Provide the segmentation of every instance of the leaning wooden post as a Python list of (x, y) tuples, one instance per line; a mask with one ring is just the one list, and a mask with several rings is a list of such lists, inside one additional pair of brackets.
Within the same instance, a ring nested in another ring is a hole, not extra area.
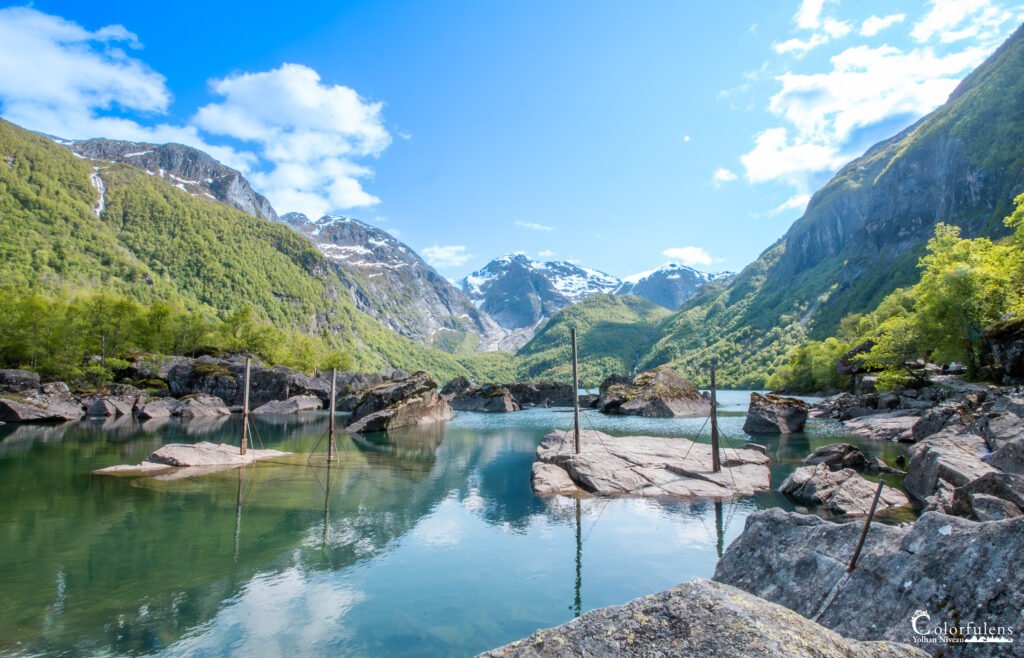
[(245, 370), (243, 400), (242, 427), (240, 450), (240, 455), (246, 455), (247, 451), (249, 424), (249, 394), (250, 384), (251, 358), (247, 357), (245, 363)]
[(333, 463), (336, 449), (335, 439), (336, 423), (336, 384), (337, 368), (332, 368), (329, 413), (330, 413), (329, 422), (328, 464)]
[(854, 570), (861, 551), (865, 542), (867, 534), (878, 504), (885, 482), (880, 480), (871, 506), (856, 547), (847, 570), (848, 573)]
[(575, 453), (579, 454), (581, 450), (580, 437), (580, 414), (579, 399), (578, 376), (578, 358), (577, 331), (574, 326), (571, 330), (572, 354), (572, 384), (574, 407), (574, 439)]
[(721, 464), (719, 450), (719, 436), (717, 418), (716, 379), (716, 365), (717, 359), (712, 358), (710, 367), (711, 397), (711, 414), (710, 418), (711, 432), (712, 462), (712, 470), (717, 473), (721, 471)]

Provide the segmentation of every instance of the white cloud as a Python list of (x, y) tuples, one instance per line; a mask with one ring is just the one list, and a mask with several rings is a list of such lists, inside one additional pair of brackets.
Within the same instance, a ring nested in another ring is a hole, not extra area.
[(898, 14), (894, 14), (881, 17), (873, 15), (864, 20), (859, 31), (860, 35), (868, 37), (874, 36), (891, 26), (904, 22), (906, 15), (902, 13)]
[(436, 267), (443, 268), (447, 268), (461, 266), (472, 257), (465, 246), (460, 245), (442, 246), (434, 245), (422, 249), (421, 252), (427, 262)]
[(548, 249), (538, 252), (538, 258), (550, 258), (555, 256), (556, 252)]
[(772, 44), (772, 48), (776, 53), (781, 54), (793, 53), (799, 58), (811, 50), (828, 42), (828, 37), (823, 34), (813, 34), (807, 39), (793, 38), (785, 41)]
[(683, 137), (683, 141), (685, 142), (689, 142), (691, 139), (690, 135), (684, 135)]
[(723, 167), (717, 168), (713, 174), (712, 180), (716, 187), (731, 181), (736, 180), (737, 176), (733, 171)]
[(297, 208), (311, 216), (319, 216), (328, 211), (375, 205), (380, 200), (363, 189), (361, 180), (371, 175), (370, 169), (355, 163), (357, 159), (379, 156), (391, 143), (391, 136), (383, 125), (381, 103), (367, 102), (353, 89), (340, 85), (324, 85), (316, 71), (306, 66), (287, 63), (270, 71), (238, 74), (212, 82), (211, 89), (223, 99), (200, 108), (194, 119), (195, 124), (209, 133), (226, 136), (254, 144), (262, 157), (271, 164), (269, 170), (252, 173), (253, 183), (280, 208)]
[(799, 194), (791, 197), (774, 209), (771, 215), (779, 214), (788, 210), (799, 209), (802, 211), (805, 208), (811, 197), (807, 194)]
[(551, 226), (538, 223), (517, 220), (513, 223), (518, 227), (530, 230), (545, 232), (550, 232), (555, 230), (555, 228)]
[(661, 253), (667, 257), (689, 266), (710, 266), (715, 260), (702, 248), (694, 246), (686, 246), (684, 247), (675, 247), (666, 249)]
[(823, 9), (824, 0), (802, 0), (801, 4), (794, 18), (794, 20), (798, 27), (804, 29), (817, 29), (821, 24), (820, 16)]
[(810, 142), (800, 138), (789, 140), (787, 128), (770, 128), (759, 133), (755, 141), (755, 147), (740, 158), (745, 168), (745, 174), (748, 181), (756, 183), (780, 179), (799, 185), (803, 175), (807, 173), (833, 169), (844, 163), (844, 157), (834, 145)]
[(853, 29), (852, 25), (846, 21), (842, 21), (830, 18), (826, 18), (823, 22), (822, 28), (830, 37), (835, 39), (843, 37), (850, 33)]
[(1011, 12), (998, 8), (989, 0), (931, 0), (929, 12), (912, 28), (911, 35), (917, 42), (924, 43), (937, 36), (940, 43), (950, 43), (974, 37), (990, 40), (1001, 36), (1002, 25), (1014, 18)]

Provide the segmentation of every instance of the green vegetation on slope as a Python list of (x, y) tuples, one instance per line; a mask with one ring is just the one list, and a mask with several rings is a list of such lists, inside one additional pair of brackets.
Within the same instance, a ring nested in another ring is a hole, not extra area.
[(1024, 194), (1016, 198), (1016, 210), (1004, 222), (1016, 231), (1014, 239), (1007, 244), (995, 244), (987, 238), (962, 239), (958, 227), (939, 224), (927, 246), (927, 254), (919, 260), (920, 281), (913, 286), (893, 291), (870, 313), (848, 315), (841, 323), (837, 336), (820, 341), (810, 341), (792, 350), (786, 363), (779, 366), (769, 380), (769, 386), (795, 392), (836, 390), (847, 383), (836, 371), (836, 359), (863, 341), (872, 340), (875, 345), (859, 359), (865, 366), (878, 372), (879, 383), (885, 389), (907, 384), (913, 377), (909, 364), (921, 359), (933, 362), (958, 362), (966, 364), (969, 376), (977, 376), (982, 366), (982, 335), (985, 329), (998, 322), (1024, 317)]
[(580, 361), (579, 372), (581, 382), (587, 386), (595, 386), (608, 374), (633, 372), (658, 323), (669, 315), (669, 311), (645, 299), (633, 296), (598, 295), (584, 300), (559, 311), (546, 324), (518, 353), (518, 370), (521, 379), (552, 379), (569, 381), (571, 377), (571, 351), (570, 328), (575, 326), (578, 331)]
[[(38, 294), (73, 298), (86, 293), (115, 293), (147, 306), (162, 302), (223, 321), (238, 311), (250, 309), (254, 317), (283, 330), (297, 330), (318, 340), (331, 349), (348, 353), (357, 369), (380, 370), (390, 365), (408, 370), (425, 369), (442, 381), (471, 372), (453, 357), (402, 338), (355, 308), (330, 265), (311, 243), (286, 226), (253, 217), (211, 200), (197, 198), (130, 166), (84, 161), (51, 141), (0, 120), (0, 288), (17, 298)], [(100, 195), (89, 179), (95, 165), (105, 185), (105, 209), (99, 218), (91, 212)]]

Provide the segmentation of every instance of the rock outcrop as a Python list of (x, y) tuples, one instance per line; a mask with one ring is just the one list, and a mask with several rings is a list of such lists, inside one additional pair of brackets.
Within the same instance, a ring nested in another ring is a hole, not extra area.
[[(572, 431), (557, 430), (548, 434), (537, 448), (536, 461), (561, 468), (576, 486), (586, 492), (600, 495), (653, 497), (662, 496), (724, 498), (752, 495), (770, 488), (769, 457), (750, 444), (734, 449), (722, 451), (722, 470), (717, 473), (712, 472), (711, 446), (679, 438), (664, 438), (640, 436), (614, 437), (592, 430), (581, 430), (581, 451), (576, 455)], [(535, 494), (546, 495), (543, 490), (566, 488), (565, 479), (551, 474), (550, 469), (545, 469), (540, 479), (534, 474)]]
[(779, 434), (794, 433), (803, 431), (808, 416), (809, 406), (801, 400), (772, 394), (762, 395), (756, 392), (752, 392), (746, 417), (743, 427), (744, 432), (751, 435), (766, 434)]
[[(850, 638), (914, 643), (920, 636), (913, 628), (914, 617), (920, 617), (918, 628), (935, 638), (934, 627), (974, 625), (975, 633), (980, 626), (1011, 628), (1018, 634), (1021, 626), (1020, 610), (1024, 609), (1024, 570), (1019, 568), (1020, 546), (1024, 545), (1024, 518), (982, 523), (933, 512), (926, 513), (910, 526), (872, 525), (855, 570), (847, 576), (847, 567), (862, 528), (860, 523), (831, 523), (816, 517), (770, 509), (749, 515), (743, 532), (730, 546), (716, 568), (714, 579), (784, 606)], [(918, 644), (929, 651), (953, 656), (1006, 655), (1006, 645), (960, 644)], [(1019, 637), (1011, 649), (1019, 652)]]
[(663, 592), (636, 599), (624, 605), (595, 609), (558, 627), (538, 631), (523, 640), (480, 654), (483, 658), (518, 658), (606, 656), (645, 658), (676, 656), (700, 656), (704, 658), (811, 656), (818, 658), (923, 658), (929, 655), (914, 647), (890, 642), (861, 642), (847, 639), (782, 606), (774, 604), (730, 586), (703, 579), (696, 579)]
[(478, 388), (473, 388), (463, 392), (451, 400), (451, 406), (454, 410), (465, 411), (492, 412), (510, 412), (519, 411), (521, 407), (507, 387), (489, 384)]
[(40, 378), (39, 374), (33, 371), (16, 369), (0, 369), (0, 391), (12, 393), (16, 393), (35, 392), (40, 386)]
[(660, 366), (652, 370), (641, 373), (627, 382), (620, 376), (609, 377), (601, 385), (598, 406), (603, 413), (619, 415), (632, 415), (648, 417), (687, 417), (709, 415), (711, 410), (710, 400), (704, 397), (692, 383), (667, 366)]
[(200, 394), (196, 394), (181, 401), (182, 404), (178, 410), (178, 415), (185, 419), (220, 416), (227, 416), (231, 413), (222, 400), (218, 397)]
[(318, 411), (322, 409), (322, 403), (319, 397), (308, 395), (292, 396), (286, 400), (272, 401), (260, 406), (252, 411), (253, 415), (290, 414)]
[(999, 323), (988, 330), (984, 335), (984, 341), (995, 365), (998, 374), (1002, 375), (1005, 384), (1019, 384), (1024, 382), (1024, 319), (1015, 319)]
[(953, 488), (964, 486), (973, 480), (997, 470), (983, 460), (989, 455), (990, 451), (984, 439), (974, 434), (946, 430), (923, 440), (914, 446), (908, 464), (907, 475), (903, 482), (907, 491), (926, 502), (934, 496), (939, 495), (939, 499), (931, 502), (932, 508), (947, 509)]
[(836, 443), (817, 448), (814, 452), (803, 460), (804, 464), (813, 466), (824, 463), (830, 470), (835, 471), (849, 468), (859, 472), (876, 473), (891, 473), (905, 475), (903, 471), (890, 467), (880, 458), (871, 459), (857, 447), (847, 443)]
[(347, 431), (358, 432), (386, 431), (403, 427), (433, 423), (447, 420), (452, 417), (452, 408), (438, 392), (436, 383), (426, 372), (416, 372), (404, 378), (380, 384), (364, 393), (350, 418)]
[[(787, 477), (778, 490), (798, 502), (816, 507), (835, 516), (856, 516), (868, 514), (878, 485), (865, 479), (852, 469), (831, 470), (828, 465), (821, 463), (815, 466), (800, 467)], [(909, 506), (909, 500), (903, 493), (888, 486), (884, 486), (878, 503), (877, 512), (883, 512), (891, 508)]]
[(521, 382), (506, 385), (514, 400), (523, 408), (536, 406), (547, 407), (571, 407), (575, 403), (571, 384), (544, 380), (535, 382)]
[(74, 400), (51, 396), (38, 394), (20, 398), (14, 398), (0, 397), (0, 421), (16, 423), (37, 422), (62, 422), (72, 420), (77, 420), (83, 417), (84, 411), (80, 403)]

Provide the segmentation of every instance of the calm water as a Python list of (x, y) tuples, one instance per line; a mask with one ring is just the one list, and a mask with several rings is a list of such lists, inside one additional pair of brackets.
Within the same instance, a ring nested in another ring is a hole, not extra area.
[[(623, 602), (713, 572), (720, 550), (741, 531), (747, 515), (758, 508), (792, 505), (774, 492), (736, 502), (585, 499), (578, 504), (565, 498), (542, 500), (531, 495), (529, 477), (535, 446), (548, 430), (571, 426), (571, 412), (538, 409), (512, 414), (460, 414), (444, 427), (360, 440), (341, 434), (341, 461), (328, 471), (323, 453), (327, 416), (257, 420), (258, 437), (266, 446), (296, 452), (296, 456), (242, 470), (180, 480), (102, 478), (88, 475), (94, 468), (141, 460), (164, 442), (237, 441), (238, 417), (208, 423), (87, 421), (56, 427), (0, 426), (0, 655), (63, 655), (258, 656), (323, 654), (384, 656), (469, 655), (569, 620), (580, 611)], [(704, 419), (663, 420), (607, 417), (587, 411), (582, 424), (611, 433), (708, 438)], [(775, 487), (811, 449), (842, 439), (835, 425), (812, 421), (806, 433), (768, 441)], [(747, 392), (724, 392), (722, 431), (733, 443), (746, 439), (741, 430)], [(858, 443), (891, 463), (901, 449), (894, 444)]]

